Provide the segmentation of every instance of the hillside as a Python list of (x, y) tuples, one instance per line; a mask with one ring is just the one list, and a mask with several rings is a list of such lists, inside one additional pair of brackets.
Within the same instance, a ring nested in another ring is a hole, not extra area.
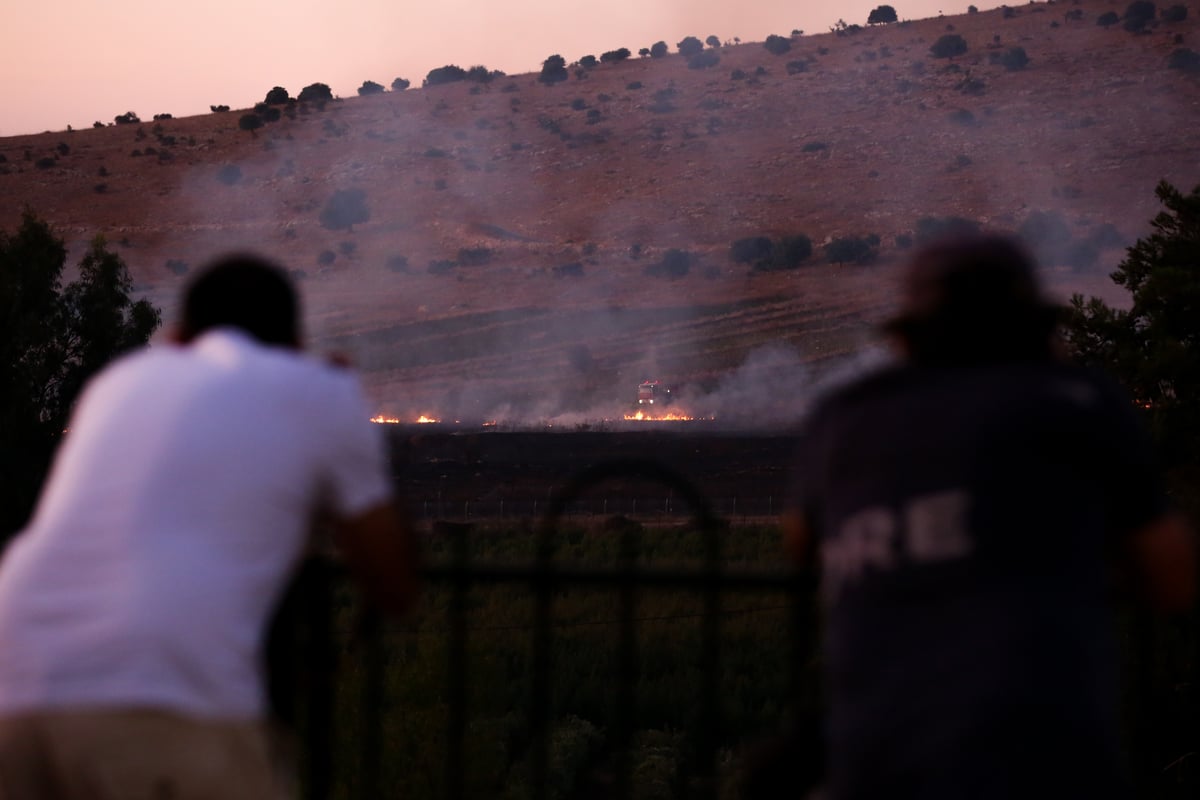
[[(238, 129), (239, 111), (0, 139), (0, 227), (11, 230), (26, 205), (51, 221), (69, 241), (75, 259), (87, 238), (102, 232), (129, 263), (140, 292), (161, 306), (169, 321), (185, 271), (230, 248), (254, 248), (302, 272), (313, 344), (349, 351), (363, 369), (372, 398), (387, 414), (575, 422), (621, 414), (640, 380), (657, 377), (682, 385), (692, 412), (786, 422), (825, 365), (844, 363), (872, 342), (872, 326), (891, 306), (895, 271), (922, 217), (962, 217), (1013, 231), (1037, 214), (1066, 228), (1048, 233), (1047, 280), (1059, 296), (1077, 290), (1117, 297), (1105, 276), (1158, 210), (1152, 188), (1164, 178), (1187, 190), (1200, 182), (1199, 83), (1166, 63), (1178, 47), (1200, 48), (1197, 12), (1139, 35), (1095, 23), (1105, 11), (1124, 12), (1123, 0), (1081, 0), (795, 37), (783, 56), (754, 43), (721, 46), (715, 67), (692, 69), (680, 54), (570, 69), (570, 80), (546, 86), (535, 73), (284, 107), (284, 117), (253, 132)], [(799, 269), (764, 272), (730, 259), (730, 243), (745, 236), (810, 236), (815, 252)], [(869, 264), (827, 264), (821, 245), (838, 237), (879, 237), (876, 258)], [(334, 230), (321, 223), (332, 197), (347, 190), (360, 190), (370, 219)], [(686, 274), (671, 278), (652, 269), (672, 247), (692, 254)], [(966, 54), (934, 59), (929, 48), (947, 32), (964, 37)], [(997, 60), (1018, 46), (1030, 57), (1025, 69), (1010, 70)]]

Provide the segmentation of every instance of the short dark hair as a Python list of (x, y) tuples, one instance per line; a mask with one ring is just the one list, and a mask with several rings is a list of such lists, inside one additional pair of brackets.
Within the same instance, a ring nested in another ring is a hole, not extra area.
[(189, 285), (185, 292), (183, 312), (179, 335), (180, 341), (189, 342), (209, 330), (220, 327), (233, 327), (247, 333), (263, 344), (293, 347), (299, 346), (298, 307), (297, 295), (285, 271), (265, 258), (249, 253), (235, 253), (218, 258), (203, 270)]
[(1052, 356), (1051, 336), (1058, 322), (1059, 309), (1041, 296), (1033, 260), (1023, 246), (1011, 237), (997, 234), (977, 234), (940, 239), (922, 248), (914, 256), (905, 276), (904, 295), (898, 315), (886, 323), (884, 329), (903, 338), (913, 361), (920, 363), (967, 364), (1038, 359)]

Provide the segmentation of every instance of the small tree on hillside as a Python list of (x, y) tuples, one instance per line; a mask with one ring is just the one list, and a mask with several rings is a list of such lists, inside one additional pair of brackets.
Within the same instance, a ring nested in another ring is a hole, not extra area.
[(256, 131), (264, 126), (264, 120), (256, 113), (248, 113), (240, 116), (238, 124), (239, 129), (250, 132), (252, 136), (257, 137)]
[(450, 83), (463, 81), (466, 77), (466, 70), (456, 65), (445, 65), (445, 66), (431, 70), (427, 74), (423, 82), (423, 86), (428, 87)]
[(286, 104), (291, 97), (285, 87), (275, 86), (265, 96), (264, 103), (272, 105), (279, 105)]
[(710, 35), (705, 39), (705, 43), (710, 47), (715, 49), (720, 47), (721, 41), (718, 37), (714, 35)]
[(603, 53), (600, 58), (601, 62), (608, 63), (617, 63), (625, 60), (629, 58), (632, 53), (626, 48), (621, 48)]
[(600, 61), (593, 55), (588, 54), (579, 59), (579, 66), (589, 69), (597, 67)]
[(766, 50), (774, 55), (781, 55), (789, 52), (791, 48), (791, 44), (788, 38), (781, 36), (772, 34), (767, 36), (763, 46)]
[(333, 99), (333, 95), (329, 86), (323, 83), (317, 82), (304, 87), (298, 96), (298, 101), (305, 102), (329, 101)]
[(650, 51), (651, 58), (660, 58), (664, 57), (668, 54), (669, 50), (668, 46), (665, 41), (658, 41), (651, 46)]
[(358, 95), (363, 96), (373, 95), (383, 93), (385, 90), (382, 85), (373, 81), (367, 80), (357, 89)]
[(539, 81), (546, 84), (551, 84), (568, 80), (569, 74), (566, 68), (566, 61), (561, 55), (555, 54), (545, 59), (539, 77)]
[(1107, 29), (1108, 28), (1119, 23), (1120, 22), (1120, 18), (1116, 12), (1110, 11), (1099, 16), (1096, 21), (1098, 25)]
[(867, 24), (872, 25), (892, 23), (896, 22), (898, 18), (896, 10), (891, 5), (881, 5), (872, 10), (869, 14)]
[(1186, 6), (1176, 4), (1162, 10), (1160, 16), (1163, 21), (1167, 23), (1176, 23), (1186, 21), (1188, 14), (1188, 10)]
[(677, 44), (677, 49), (680, 55), (689, 57), (703, 50), (704, 46), (702, 42), (695, 36), (687, 36)]
[(1149, 0), (1135, 0), (1127, 6), (1123, 18), (1125, 31), (1134, 32), (1140, 32), (1155, 19), (1157, 11), (1155, 4)]
[(391, 88), (393, 92), (401, 92), (407, 89), (411, 85), (409, 80), (398, 77), (391, 82)]

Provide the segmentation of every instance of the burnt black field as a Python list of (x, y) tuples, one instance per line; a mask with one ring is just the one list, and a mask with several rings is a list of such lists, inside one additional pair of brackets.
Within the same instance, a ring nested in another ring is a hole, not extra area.
[(797, 442), (795, 433), (733, 432), (716, 430), (704, 422), (654, 423), (652, 428), (629, 431), (500, 431), (443, 424), (389, 426), (388, 432), (397, 487), (418, 516), (450, 519), (481, 516), (537, 516), (544, 513), (551, 500), (584, 471), (611, 464), (622, 464), (603, 480), (580, 490), (578, 502), (568, 505), (567, 512), (622, 514), (668, 513), (673, 516), (687, 515), (686, 487), (693, 487), (719, 516), (775, 515), (784, 497)]

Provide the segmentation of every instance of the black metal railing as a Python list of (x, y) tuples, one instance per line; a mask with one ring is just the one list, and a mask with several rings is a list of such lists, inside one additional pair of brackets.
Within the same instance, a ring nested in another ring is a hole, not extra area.
[[(615, 593), (615, 668), (611, 674), (613, 711), (607, 737), (610, 757), (603, 797), (627, 798), (636, 796), (630, 755), (635, 734), (640, 647), (636, 611), (640, 601), (654, 592), (694, 592), (699, 602), (698, 686), (691, 759), (672, 796), (707, 800), (718, 796), (717, 751), (727, 730), (720, 703), (724, 602), (731, 595), (786, 596), (786, 686), (773, 722), (764, 716), (761, 724), (802, 726), (819, 716), (820, 691), (814, 679), (815, 578), (792, 570), (728, 566), (724, 556), (728, 527), (702, 494), (676, 472), (652, 461), (627, 458), (583, 470), (551, 497), (533, 535), (531, 557), (515, 561), (474, 558), (471, 525), (448, 524), (438, 527), (443, 557), (424, 568), (425, 581), (444, 601), (444, 625), (435, 634), (444, 647), (444, 678), (435, 689), (444, 701), (444, 717), (433, 723), (443, 744), (429, 796), (452, 799), (493, 795), (467, 785), (474, 766), (467, 745), (472, 720), (470, 688), (473, 590), (502, 587), (529, 598), (528, 621), (515, 629), (529, 638), (528, 688), (518, 734), (530, 753), (526, 795), (536, 800), (550, 797), (551, 722), (556, 681), (554, 608), (558, 596), (581, 588)], [(317, 558), (306, 567), (280, 616), (301, 623), (278, 626), (272, 649), (274, 702), (279, 716), (298, 730), (302, 793), (313, 800), (412, 796), (384, 776), (395, 746), (385, 729), (396, 704), (389, 694), (388, 671), (395, 658), (386, 638), (411, 634), (385, 625), (369, 611), (355, 606), (335, 562)], [(1195, 618), (1165, 623), (1131, 613), (1123, 624), (1127, 747), (1141, 798), (1192, 798), (1200, 785), (1200, 700)], [(701, 537), (703, 553), (696, 564), (660, 566), (640, 558), (643, 532), (634, 524), (618, 528), (615, 564), (578, 563), (559, 557), (562, 522), (597, 484), (630, 477), (661, 488), (689, 512), (689, 524)], [(796, 783), (817, 778), (818, 737), (813, 730), (800, 730), (813, 747), (792, 747), (793, 760), (778, 774), (764, 768), (760, 780), (784, 779)]]

